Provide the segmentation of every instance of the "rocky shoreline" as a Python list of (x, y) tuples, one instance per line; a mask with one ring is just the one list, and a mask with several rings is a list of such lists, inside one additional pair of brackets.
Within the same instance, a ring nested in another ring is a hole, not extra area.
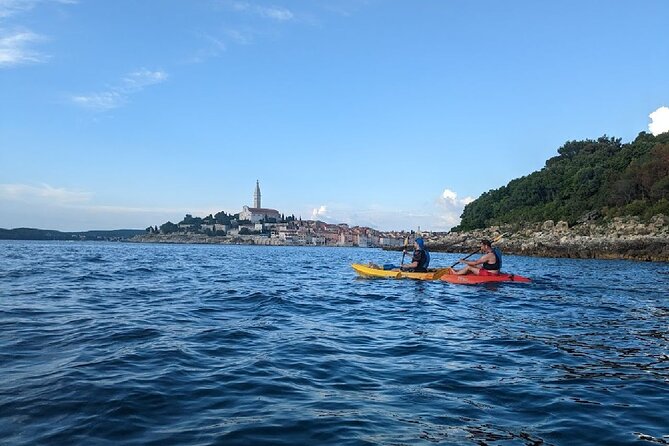
[(470, 252), (476, 249), (480, 240), (484, 238), (493, 239), (498, 236), (504, 234), (503, 238), (496, 244), (504, 253), (531, 256), (561, 258), (594, 259), (618, 259), (669, 262), (669, 219), (663, 215), (656, 215), (647, 223), (642, 223), (638, 217), (617, 217), (605, 222), (597, 221), (586, 221), (570, 227), (566, 222), (560, 221), (556, 223), (550, 220), (540, 224), (527, 225), (523, 227), (511, 226), (502, 226), (467, 232), (450, 233), (445, 236), (428, 240), (430, 250), (445, 252)]

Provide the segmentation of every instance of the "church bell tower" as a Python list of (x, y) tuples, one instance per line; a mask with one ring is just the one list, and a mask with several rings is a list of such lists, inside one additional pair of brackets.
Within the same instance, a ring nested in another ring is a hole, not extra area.
[(257, 179), (254, 195), (254, 208), (261, 208), (261, 194), (259, 185), (259, 181)]

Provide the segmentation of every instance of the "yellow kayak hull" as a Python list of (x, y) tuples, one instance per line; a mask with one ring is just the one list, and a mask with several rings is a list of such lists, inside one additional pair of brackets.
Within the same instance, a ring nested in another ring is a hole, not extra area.
[(355, 272), (362, 277), (371, 278), (386, 278), (403, 279), (426, 280), (436, 280), (446, 273), (449, 268), (433, 269), (426, 272), (415, 272), (399, 271), (398, 269), (386, 270), (363, 264), (354, 264), (351, 265)]

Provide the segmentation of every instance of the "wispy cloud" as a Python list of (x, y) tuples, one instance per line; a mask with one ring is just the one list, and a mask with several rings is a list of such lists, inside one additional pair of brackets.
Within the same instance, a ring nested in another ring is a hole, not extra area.
[(264, 18), (281, 22), (292, 21), (295, 17), (294, 13), (288, 9), (283, 7), (269, 6), (261, 6), (252, 4), (248, 2), (236, 1), (231, 3), (232, 8), (237, 11), (251, 13)]
[(44, 62), (48, 57), (33, 48), (34, 44), (44, 40), (44, 37), (27, 30), (22, 30), (0, 35), (0, 68), (5, 67), (11, 67), (19, 65)]
[(253, 41), (252, 33), (229, 29), (229, 30), (225, 31), (225, 34), (229, 39), (238, 44), (245, 45), (249, 44)]
[(195, 64), (204, 62), (209, 59), (217, 57), (227, 50), (227, 45), (220, 39), (206, 34), (205, 36), (201, 37), (205, 42), (202, 48), (198, 50), (190, 57), (183, 61), (184, 63)]
[(265, 36), (271, 32), (267, 22), (281, 25), (287, 23), (299, 21), (303, 22), (308, 21), (303, 14), (298, 18), (297, 14), (285, 7), (259, 5), (255, 2), (239, 0), (219, 0), (217, 7), (221, 7), (228, 11), (232, 11), (245, 18), (237, 17), (233, 24), (227, 23), (222, 31), (217, 31), (216, 36), (208, 35), (204, 37), (202, 47), (193, 52), (192, 56), (186, 58), (183, 63), (200, 63), (219, 56), (228, 49), (228, 45), (251, 45), (261, 36)]
[(92, 198), (92, 194), (87, 192), (77, 191), (54, 187), (47, 184), (36, 185), (16, 184), (0, 184), (0, 199), (27, 202), (40, 202), (44, 201), (53, 204), (69, 204), (87, 202)]
[(654, 135), (658, 135), (662, 133), (669, 132), (669, 107), (664, 106), (660, 107), (649, 115), (651, 122), (649, 125), (650, 132)]
[(10, 17), (30, 10), (40, 4), (48, 4), (48, 3), (69, 5), (78, 3), (78, 0), (0, 0), (0, 19)]
[(164, 82), (168, 79), (168, 74), (163, 71), (153, 71), (145, 69), (141, 69), (125, 75), (118, 84), (111, 87), (104, 91), (95, 92), (87, 94), (80, 94), (72, 95), (70, 99), (76, 105), (86, 108), (98, 111), (107, 111), (122, 106), (127, 102), (130, 95), (138, 93), (150, 86)]
[(55, 187), (44, 183), (36, 185), (30, 184), (6, 183), (0, 185), (0, 201), (12, 201), (21, 202), (35, 206), (47, 205), (51, 207), (75, 208), (93, 212), (120, 214), (136, 214), (175, 213), (180, 214), (186, 212), (194, 213), (196, 215), (205, 215), (218, 212), (214, 206), (197, 210), (175, 207), (138, 207), (98, 204), (94, 203), (94, 193), (86, 191), (74, 190), (62, 187)]
[(162, 71), (151, 71), (146, 69), (143, 69), (130, 73), (123, 78), (123, 83), (120, 89), (127, 92), (137, 91), (143, 89), (144, 87), (164, 82), (168, 77), (166, 73)]
[(187, 213), (198, 215), (206, 215), (217, 212), (212, 210), (217, 206), (201, 209), (189, 209), (185, 207), (152, 207), (128, 206), (96, 203), (94, 193), (53, 186), (46, 184), (0, 184), (0, 209), (4, 209), (0, 216), (0, 227), (39, 227), (47, 229), (72, 230), (133, 228), (144, 228), (150, 225), (159, 225), (169, 220), (177, 221)]
[(263, 17), (268, 18), (279, 21), (289, 21), (294, 19), (294, 14), (289, 10), (285, 8), (257, 8), (257, 12)]
[(36, 0), (0, 0), (0, 19), (6, 18), (20, 13), (29, 10), (33, 8), (36, 3)]
[(38, 34), (19, 24), (17, 17), (30, 11), (41, 4), (75, 4), (78, 0), (0, 0), (0, 46), (0, 68), (10, 68), (22, 65), (46, 62), (50, 57), (42, 51), (38, 51), (35, 47), (38, 43), (48, 40), (45, 36)]
[(124, 104), (126, 100), (125, 96), (115, 91), (107, 91), (103, 92), (99, 92), (82, 95), (73, 95), (70, 100), (76, 105), (89, 109), (100, 111), (110, 110), (118, 107)]

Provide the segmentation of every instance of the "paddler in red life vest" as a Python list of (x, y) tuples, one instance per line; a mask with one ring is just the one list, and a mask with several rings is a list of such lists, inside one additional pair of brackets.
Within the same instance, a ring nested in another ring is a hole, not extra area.
[(482, 276), (498, 275), (500, 271), (502, 262), (501, 254), (497, 248), (493, 248), (490, 241), (486, 239), (482, 239), (480, 249), (483, 254), (478, 260), (472, 261), (461, 259), (461, 262), (465, 263), (467, 266), (459, 270), (454, 270), (454, 273), (458, 275), (462, 275), (470, 273)]
[(430, 256), (428, 252), (425, 247), (423, 238), (419, 237), (415, 239), (414, 246), (414, 250), (411, 263), (405, 264), (400, 265), (400, 271), (422, 272), (426, 272), (430, 261)]

